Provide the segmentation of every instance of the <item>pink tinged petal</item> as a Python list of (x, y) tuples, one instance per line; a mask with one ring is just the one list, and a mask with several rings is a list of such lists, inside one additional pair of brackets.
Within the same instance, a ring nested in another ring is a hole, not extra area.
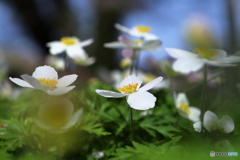
[(120, 98), (126, 96), (125, 94), (116, 92), (109, 91), (105, 90), (101, 90), (97, 89), (98, 90), (95, 90), (97, 94), (98, 94), (104, 97), (111, 98)]
[(68, 75), (63, 77), (58, 80), (58, 84), (55, 86), (59, 88), (60, 87), (65, 87), (70, 85), (71, 84), (77, 79), (78, 75), (74, 74), (70, 75)]
[(62, 95), (67, 93), (76, 87), (74, 86), (69, 86), (67, 87), (57, 88), (51, 91), (52, 90), (47, 90), (47, 93), (50, 95), (59, 96), (57, 95)]
[(45, 92), (46, 92), (46, 87), (40, 83), (37, 79), (31, 76), (27, 75), (21, 75), (22, 78), (32, 86), (36, 89), (41, 90)]
[(139, 46), (135, 41), (131, 39), (126, 36), (122, 35), (123, 36), (119, 36), (119, 41), (124, 44), (125, 44), (130, 47), (133, 48), (139, 48)]
[(162, 81), (163, 77), (162, 78), (161, 76), (157, 78), (146, 84), (137, 91), (147, 91), (153, 88)]
[(14, 78), (10, 77), (8, 78), (14, 83), (20, 86), (25, 87), (32, 88), (34, 87), (29, 84), (29, 83), (18, 78)]
[(190, 113), (188, 116), (189, 120), (190, 120), (194, 122), (200, 121), (200, 114), (201, 112), (199, 108), (193, 107), (189, 107)]
[(151, 93), (147, 92), (136, 92), (132, 94), (131, 94), (127, 97), (127, 101), (131, 108), (138, 110), (146, 110), (154, 107), (155, 106), (156, 98), (157, 97), (154, 97)]
[(159, 50), (162, 44), (163, 43), (159, 40), (147, 40), (149, 41), (144, 41), (142, 45), (143, 50), (150, 51), (155, 51)]
[(58, 78), (58, 74), (54, 68), (46, 65), (38, 67), (37, 67), (33, 73), (32, 76), (33, 77), (37, 79), (40, 78), (53, 79), (57, 80)]
[(218, 118), (215, 113), (211, 112), (212, 111), (207, 111), (204, 115), (203, 120), (203, 124), (206, 129), (210, 132), (216, 130), (217, 128)]
[(193, 125), (194, 130), (197, 132), (201, 132), (202, 128), (202, 122), (195, 122)]
[(119, 30), (123, 32), (128, 33), (132, 30), (119, 24), (115, 24), (115, 27)]
[(82, 59), (86, 57), (86, 53), (82, 47), (78, 45), (74, 45), (74, 46), (67, 47), (66, 52), (69, 57), (73, 59), (82, 58)]
[(223, 128), (224, 129), (224, 133), (229, 133), (233, 131), (234, 129), (234, 122), (232, 118), (226, 115), (224, 116), (220, 119), (219, 119), (217, 124), (219, 129)]
[(178, 59), (174, 62), (172, 67), (174, 71), (179, 72), (184, 74), (188, 74), (192, 72), (195, 72), (199, 70), (203, 67), (205, 63), (204, 60), (195, 58), (185, 59), (186, 58), (181, 58), (179, 59)]
[(121, 43), (123, 42), (109, 42), (111, 43), (106, 43), (105, 42), (104, 47), (109, 48), (124, 48), (128, 45)]
[(170, 56), (177, 59), (182, 58), (188, 58), (186, 59), (191, 58), (196, 58), (197, 56), (197, 54), (194, 54), (194, 53), (179, 49), (169, 48), (165, 48), (165, 49)]
[(50, 53), (53, 55), (59, 54), (63, 52), (66, 48), (66, 46), (60, 42), (58, 41), (53, 41), (55, 42), (51, 42), (47, 43), (47, 46), (50, 47)]
[(187, 98), (185, 93), (178, 93), (176, 97), (176, 99), (175, 103), (177, 108), (182, 104), (184, 103), (185, 104), (189, 105), (189, 102)]
[(84, 47), (89, 45), (93, 43), (94, 40), (92, 39), (87, 39), (89, 40), (85, 40), (80, 43), (81, 46)]
[(122, 50), (122, 54), (121, 52), (123, 58), (131, 58), (133, 55), (133, 49), (131, 48), (126, 48)]
[(119, 86), (120, 87), (122, 87), (129, 84), (133, 84), (138, 83), (138, 85), (136, 89), (137, 89), (141, 86), (142, 82), (142, 80), (134, 75), (130, 75), (126, 77), (121, 81), (121, 82)]
[(81, 115), (82, 115), (83, 111), (82, 107), (81, 109), (79, 109), (69, 118), (68, 123), (62, 128), (67, 129), (71, 127), (76, 124), (79, 120)]

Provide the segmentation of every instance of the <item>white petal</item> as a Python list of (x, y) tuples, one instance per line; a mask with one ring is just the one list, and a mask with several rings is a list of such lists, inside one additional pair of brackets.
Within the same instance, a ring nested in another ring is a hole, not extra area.
[(240, 62), (240, 56), (228, 56), (230, 57), (226, 57), (222, 59), (221, 59), (216, 60), (224, 63), (236, 63)]
[(161, 76), (157, 78), (144, 85), (144, 86), (139, 89), (139, 91), (147, 91), (151, 89), (155, 86), (162, 81), (163, 77), (162, 78)]
[(74, 46), (67, 47), (66, 52), (69, 57), (73, 59), (82, 58), (83, 60), (86, 56), (86, 53), (82, 47), (78, 45), (74, 45)]
[(119, 30), (126, 33), (129, 33), (131, 29), (130, 29), (119, 24), (115, 24), (115, 27)]
[(65, 125), (67, 126), (62, 127), (66, 129), (71, 127), (76, 124), (79, 120), (81, 115), (82, 115), (83, 111), (82, 107), (81, 109), (79, 109), (72, 115), (68, 121), (69, 122)]
[(187, 98), (185, 93), (178, 93), (176, 97), (176, 99), (175, 103), (177, 108), (182, 104), (184, 103), (185, 104), (189, 105), (189, 102)]
[(226, 115), (224, 116), (220, 119), (218, 121), (218, 128), (223, 128), (225, 133), (229, 133), (233, 131), (234, 129), (234, 122), (232, 118)]
[(127, 45), (128, 46), (132, 48), (138, 48), (139, 46), (139, 44), (138, 44), (133, 40), (129, 38), (128, 37), (123, 35), (124, 36), (120, 36), (119, 39), (120, 42)]
[(33, 73), (32, 76), (33, 77), (37, 79), (40, 78), (53, 79), (57, 80), (58, 78), (58, 74), (54, 68), (46, 65), (38, 67), (37, 67)]
[(126, 44), (124, 44), (121, 42), (109, 42), (111, 43), (106, 43), (105, 42), (104, 47), (109, 48), (122, 48), (126, 47)]
[(195, 72), (201, 69), (204, 65), (204, 60), (195, 58), (188, 58), (190, 59), (184, 58), (179, 58), (181, 59), (177, 59), (173, 64), (172, 68), (177, 72), (183, 73), (184, 74), (188, 74), (192, 72)]
[(179, 49), (171, 48), (165, 48), (165, 49), (170, 56), (177, 59), (182, 58), (193, 58), (195, 57), (196, 59), (197, 55), (198, 54), (194, 54), (194, 53)]
[(155, 51), (159, 50), (162, 44), (163, 43), (159, 40), (147, 40), (149, 41), (144, 41), (142, 45), (143, 50), (150, 51)]
[(118, 98), (126, 96), (125, 94), (114, 92), (105, 90), (101, 90), (97, 89), (98, 90), (95, 90), (97, 94), (98, 94), (104, 97), (111, 98)]
[(183, 118), (188, 118), (188, 114), (184, 111), (178, 108), (177, 109), (177, 110), (180, 116), (185, 117)]
[(227, 57), (227, 52), (223, 50), (217, 49), (213, 50), (219, 53), (211, 59), (213, 59), (217, 60), (218, 59), (225, 59), (223, 58)]
[(154, 107), (155, 106), (156, 98), (157, 97), (154, 97), (151, 93), (147, 92), (138, 92), (131, 94), (127, 97), (127, 101), (131, 108), (138, 110), (146, 110)]
[(74, 74), (70, 75), (67, 75), (59, 79), (58, 80), (58, 85), (57, 83), (56, 87), (65, 87), (71, 84), (77, 79), (78, 75)]
[(223, 61), (214, 61), (206, 60), (206, 63), (211, 66), (220, 67), (232, 67), (237, 65), (231, 64), (229, 64), (229, 62), (224, 63), (226, 62)]
[(216, 130), (218, 126), (217, 127), (218, 119), (218, 118), (215, 113), (211, 112), (212, 111), (208, 111), (204, 114), (203, 123), (204, 127), (210, 132)]
[(197, 132), (201, 132), (202, 128), (202, 123), (200, 122), (195, 122), (193, 125), (194, 130)]
[(200, 121), (200, 114), (201, 112), (199, 108), (193, 107), (189, 107), (190, 113), (188, 116), (189, 120), (190, 120), (194, 122)]
[(155, 35), (150, 33), (146, 33), (142, 35), (145, 40), (155, 40), (160, 39)]
[(60, 42), (58, 41), (55, 41), (47, 43), (47, 46), (50, 47), (50, 53), (53, 55), (55, 55), (63, 52), (66, 48), (66, 46)]
[(58, 96), (56, 95), (61, 95), (65, 94), (70, 91), (74, 88), (76, 87), (74, 86), (69, 86), (67, 87), (57, 88), (51, 91), (52, 90), (48, 90), (47, 92), (49, 95), (53, 95)]
[(40, 83), (37, 79), (31, 76), (27, 75), (21, 75), (22, 78), (32, 86), (36, 89), (41, 90), (45, 92), (46, 92), (46, 87)]
[(141, 86), (142, 82), (142, 80), (134, 75), (130, 75), (126, 77), (121, 81), (121, 82), (119, 86), (120, 87), (122, 87), (126, 85), (131, 84), (138, 83), (137, 89)]
[(50, 130), (52, 127), (43, 121), (37, 118), (34, 118), (34, 122), (40, 127), (46, 130)]
[(89, 40), (85, 40), (80, 43), (81, 46), (84, 47), (89, 45), (93, 43), (94, 40), (92, 39), (87, 39)]
[(14, 78), (10, 77), (8, 78), (14, 83), (20, 86), (25, 87), (33, 88), (34, 87), (29, 84), (29, 83), (18, 78)]

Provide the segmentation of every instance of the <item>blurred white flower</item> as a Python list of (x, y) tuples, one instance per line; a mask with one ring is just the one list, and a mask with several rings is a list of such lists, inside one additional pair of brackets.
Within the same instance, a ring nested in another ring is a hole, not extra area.
[(73, 55), (77, 54), (81, 55), (86, 53), (85, 52), (82, 47), (84, 47), (90, 45), (92, 42), (93, 44), (93, 39), (89, 39), (81, 42), (77, 37), (63, 37), (59, 40), (61, 41), (55, 41), (47, 43), (47, 46), (50, 47), (50, 53), (53, 55), (59, 54), (65, 51), (70, 58)]
[[(234, 122), (232, 118), (227, 115), (224, 116), (220, 119), (218, 119), (217, 115), (214, 113), (210, 111), (206, 111), (203, 118), (203, 125), (205, 129), (209, 132), (218, 131), (225, 133), (229, 133), (233, 131), (234, 129)], [(202, 128), (202, 121), (201, 123), (200, 121), (193, 124), (193, 128), (198, 132), (201, 132)]]
[(17, 89), (12, 87), (10, 83), (7, 81), (2, 81), (4, 82), (0, 82), (0, 98), (4, 99), (8, 99), (12, 100), (17, 98), (22, 92), (22, 89)]
[(93, 152), (89, 158), (92, 158), (99, 159), (104, 157), (104, 152), (102, 151), (98, 151), (100, 152)]
[(132, 36), (134, 36), (146, 39), (147, 40), (159, 39), (158, 38), (156, 35), (149, 33), (151, 31), (151, 27), (147, 26), (144, 26), (138, 25), (132, 28), (128, 28), (119, 24), (115, 24), (115, 27), (119, 30)]
[(46, 66), (41, 66), (36, 68), (32, 75), (33, 76), (25, 75), (27, 74), (21, 75), (22, 79), (9, 77), (10, 80), (14, 83), (20, 86), (25, 87), (41, 90), (50, 95), (61, 95), (66, 93), (73, 89), (76, 86), (68, 86), (71, 84), (77, 79), (77, 75), (75, 74), (65, 76), (59, 79), (58, 78), (58, 74), (55, 70), (54, 68), (44, 65)]
[(135, 40), (131, 39), (126, 36), (123, 35), (118, 38), (119, 41), (115, 42), (112, 42), (104, 44), (105, 47), (110, 48), (129, 48), (142, 50), (151, 51), (156, 51), (160, 49), (162, 43), (161, 41), (157, 39), (151, 40), (141, 40), (139, 39)]
[(57, 99), (51, 99), (49, 100), (45, 103), (41, 105), (40, 106), (39, 110), (38, 115), (39, 118), (35, 118), (34, 120), (36, 124), (40, 127), (53, 133), (61, 133), (65, 132), (79, 121), (81, 116), (83, 112), (83, 109), (79, 109), (75, 112), (72, 111), (74, 111), (74, 107), (71, 101), (65, 98), (59, 98)]
[(225, 51), (218, 49), (214, 49), (196, 48), (195, 50), (197, 53), (190, 52), (179, 49), (170, 48), (166, 48), (167, 53), (172, 57), (177, 59), (173, 64), (173, 69), (178, 72), (185, 74), (187, 74), (191, 72), (195, 72), (201, 69), (206, 64), (212, 66), (221, 67), (223, 67), (236, 66), (231, 63), (235, 63), (240, 62), (240, 56), (231, 56), (227, 57), (227, 53)]
[(100, 95), (109, 98), (119, 98), (127, 96), (127, 101), (131, 108), (138, 110), (146, 110), (154, 107), (155, 105), (156, 97), (154, 97), (151, 93), (147, 92), (147, 91), (151, 89), (155, 86), (160, 82), (162, 81), (163, 77), (159, 77), (150, 82), (143, 86), (144, 87), (138, 88), (141, 86), (142, 82), (142, 80), (134, 75), (132, 75), (125, 77), (121, 82), (119, 88), (118, 86), (118, 90), (122, 93), (120, 93), (104, 90), (98, 90), (100, 89), (94, 90)]
[(199, 108), (194, 107), (190, 107), (189, 104), (188, 100), (185, 94), (186, 93), (178, 93), (177, 96), (175, 92), (174, 95), (175, 105), (178, 111), (179, 115), (190, 120), (194, 122), (200, 121), (200, 114), (201, 112)]
[(72, 55), (70, 58), (72, 59), (75, 64), (83, 66), (88, 66), (93, 64), (96, 60), (94, 57), (88, 57), (88, 55), (86, 54), (81, 54), (83, 55), (74, 54), (76, 55)]
[(140, 116), (145, 116), (150, 115), (154, 112), (150, 111), (144, 111), (140, 113)]
[(47, 56), (46, 60), (46, 64), (56, 69), (57, 70), (64, 70), (65, 68), (65, 63), (63, 58), (58, 57), (50, 55), (48, 56)]

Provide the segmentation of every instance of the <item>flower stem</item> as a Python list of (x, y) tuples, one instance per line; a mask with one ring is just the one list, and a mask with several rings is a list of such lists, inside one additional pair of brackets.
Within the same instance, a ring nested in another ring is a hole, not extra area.
[(202, 121), (201, 126), (201, 131), (202, 133), (204, 129), (203, 128), (203, 119), (205, 108), (206, 91), (207, 79), (207, 66), (205, 63), (204, 67), (203, 80), (202, 92), (201, 107), (201, 123)]
[(48, 132), (46, 130), (45, 135), (45, 155), (47, 158), (48, 154)]
[(64, 71), (67, 71), (68, 65), (68, 59), (66, 51), (64, 54), (64, 61), (65, 65), (64, 68), (65, 66)]

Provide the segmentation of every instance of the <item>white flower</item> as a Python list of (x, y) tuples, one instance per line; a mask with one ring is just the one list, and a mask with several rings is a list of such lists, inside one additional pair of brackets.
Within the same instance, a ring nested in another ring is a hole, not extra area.
[(99, 152), (94, 152), (91, 154), (92, 155), (88, 157), (91, 158), (92, 160), (92, 158), (96, 159), (100, 159), (104, 157), (104, 152), (102, 151), (97, 151)]
[[(219, 119), (218, 118), (216, 114), (210, 111), (206, 111), (208, 112), (205, 112), (203, 119), (203, 125), (206, 130), (210, 132), (215, 131), (219, 131), (225, 133), (229, 133), (233, 131), (234, 129), (234, 122), (232, 118), (226, 115)], [(195, 131), (200, 132), (201, 130), (202, 124), (201, 124), (202, 122), (197, 122), (193, 124)]]
[(65, 51), (66, 51), (67, 55), (71, 58), (71, 57), (75, 57), (77, 54), (80, 58), (81, 57), (87, 54), (86, 53), (83, 49), (83, 47), (90, 45), (93, 41), (93, 39), (89, 39), (81, 42), (80, 41), (78, 38), (74, 37), (63, 37), (59, 40), (61, 41), (55, 41), (47, 43), (47, 46), (50, 47), (50, 52), (52, 55), (56, 55), (61, 53)]
[(151, 27), (147, 26), (144, 26), (138, 25), (132, 28), (128, 28), (119, 24), (115, 24), (115, 27), (119, 30), (132, 36), (140, 37), (145, 39), (148, 40), (158, 39), (158, 37), (156, 35), (149, 33), (151, 31)]
[(130, 75), (130, 76), (125, 77), (118, 88), (118, 89), (121, 93), (114, 92), (105, 90), (101, 90), (97, 89), (96, 92), (100, 95), (109, 98), (118, 98), (127, 96), (127, 101), (131, 108), (138, 110), (146, 110), (154, 107), (155, 106), (156, 98), (151, 93), (147, 92), (147, 91), (151, 89), (155, 86), (160, 82), (162, 81), (163, 77), (159, 77), (150, 82), (143, 86), (144, 87), (138, 88), (141, 86), (142, 82), (143, 81), (134, 75)]
[(48, 55), (50, 56), (47, 56), (46, 60), (45, 60), (47, 65), (54, 67), (56, 70), (64, 70), (65, 68), (65, 64), (64, 59), (56, 56)]
[(33, 76), (26, 75), (26, 74), (21, 76), (22, 78), (23, 79), (9, 77), (10, 80), (14, 83), (20, 86), (25, 87), (41, 90), (50, 95), (61, 95), (66, 93), (73, 89), (76, 86), (68, 86), (71, 84), (77, 79), (77, 75), (75, 74), (65, 76), (59, 79), (58, 80), (58, 75), (54, 68), (44, 65), (46, 66), (41, 66), (36, 68), (32, 75)]
[(194, 107), (190, 107), (189, 104), (188, 100), (185, 94), (183, 93), (178, 93), (177, 96), (174, 92), (175, 105), (178, 111), (179, 115), (185, 118), (187, 118), (192, 121), (195, 122), (200, 121), (200, 113), (201, 113), (199, 108)]
[(74, 113), (73, 114), (74, 108), (74, 107), (71, 101), (65, 98), (59, 98), (55, 99), (51, 99), (49, 100), (45, 103), (40, 106), (38, 114), (39, 118), (35, 118), (34, 120), (36, 124), (40, 127), (53, 133), (62, 133), (66, 131), (78, 122), (83, 112), (83, 109), (79, 109)]
[(96, 60), (94, 57), (88, 57), (88, 55), (86, 54), (78, 55), (80, 54), (72, 54), (70, 58), (75, 62), (73, 63), (75, 63), (82, 66), (88, 66), (93, 64)]
[(170, 56), (177, 59), (173, 64), (173, 69), (178, 72), (186, 74), (200, 70), (204, 65), (205, 64), (212, 66), (221, 67), (235, 66), (232, 63), (240, 62), (240, 57), (238, 56), (233, 56), (227, 57), (227, 53), (225, 51), (218, 49), (211, 49), (197, 48), (194, 50), (198, 53), (197, 54), (190, 52), (178, 49), (170, 48), (166, 48), (166, 50)]
[(134, 49), (140, 50), (151, 51), (155, 51), (159, 50), (162, 44), (162, 42), (161, 41), (157, 39), (149, 40), (144, 40), (144, 41), (139, 39), (135, 40), (129, 38), (125, 36), (120, 36), (118, 39), (120, 40), (116, 42), (112, 42), (104, 44), (105, 47), (110, 48), (122, 48), (131, 49), (133, 49), (129, 51), (132, 51)]

